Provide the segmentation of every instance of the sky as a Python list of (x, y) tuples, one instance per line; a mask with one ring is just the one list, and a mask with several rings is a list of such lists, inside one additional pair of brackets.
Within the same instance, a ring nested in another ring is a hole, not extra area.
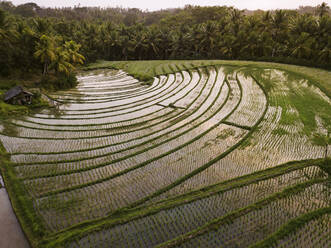
[(10, 0), (16, 5), (30, 2), (34, 2), (42, 7), (71, 7), (80, 5), (81, 7), (90, 6), (110, 7), (137, 8), (144, 10), (150, 10), (150, 11), (169, 8), (183, 7), (188, 4), (192, 5), (209, 6), (221, 5), (233, 6), (240, 9), (247, 9), (251, 10), (260, 9), (266, 10), (267, 9), (294, 9), (300, 6), (315, 6), (322, 3), (324, 1), (331, 7), (331, 0)]

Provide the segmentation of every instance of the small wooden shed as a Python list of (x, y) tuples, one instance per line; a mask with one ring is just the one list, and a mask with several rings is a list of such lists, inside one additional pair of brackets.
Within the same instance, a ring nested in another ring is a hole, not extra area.
[(24, 105), (33, 103), (32, 102), (32, 98), (33, 94), (24, 89), (22, 86), (15, 86), (5, 93), (4, 98), (4, 100), (6, 103)]

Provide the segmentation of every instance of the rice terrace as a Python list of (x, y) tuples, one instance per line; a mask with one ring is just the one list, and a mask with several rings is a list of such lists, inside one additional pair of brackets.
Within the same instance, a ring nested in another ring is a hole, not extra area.
[[(67, 49), (68, 61), (77, 67), (74, 76), (78, 82), (69, 87), (55, 86), (48, 88), (26, 82), (27, 92), (32, 98), (32, 106), (21, 106), (0, 102), (0, 190), (6, 190), (17, 219), (30, 247), (62, 247), (75, 248), (106, 247), (325, 247), (331, 247), (331, 169), (330, 156), (331, 106), (331, 68), (320, 69), (309, 66), (248, 60), (192, 59), (150, 59), (121, 60), (92, 59), (84, 65), (69, 57), (71, 50), (83, 61), (84, 57), (77, 52), (80, 46), (73, 42), (63, 40), (63, 49)], [(52, 72), (54, 65), (45, 60), (38, 69), (43, 84), (51, 84), (59, 78), (70, 81), (71, 69), (62, 71), (60, 66)], [(16, 84), (12, 73), (0, 78), (1, 94)], [(41, 36), (38, 47), (51, 41)], [(7, 247), (24, 247), (14, 242)], [(35, 70), (26, 73), (31, 77)], [(36, 51), (35, 59), (41, 58)]]

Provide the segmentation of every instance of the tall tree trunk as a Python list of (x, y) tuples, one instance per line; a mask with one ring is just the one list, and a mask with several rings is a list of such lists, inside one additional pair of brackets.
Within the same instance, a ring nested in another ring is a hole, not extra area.
[(43, 75), (44, 77), (47, 73), (47, 62), (44, 63)]

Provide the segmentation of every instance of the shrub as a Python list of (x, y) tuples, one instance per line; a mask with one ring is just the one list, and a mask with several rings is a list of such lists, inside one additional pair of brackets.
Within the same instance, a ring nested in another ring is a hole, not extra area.
[(5, 102), (1, 101), (0, 102), (0, 118), (3, 117), (5, 118), (11, 116), (21, 114), (26, 114), (28, 111), (27, 107), (23, 106), (21, 106), (6, 104)]
[(73, 87), (77, 85), (78, 82), (77, 81), (76, 74), (72, 72), (68, 75), (64, 74), (60, 74), (57, 76), (52, 75), (48, 75), (42, 78), (40, 82), (40, 87), (52, 90), (68, 89)]

